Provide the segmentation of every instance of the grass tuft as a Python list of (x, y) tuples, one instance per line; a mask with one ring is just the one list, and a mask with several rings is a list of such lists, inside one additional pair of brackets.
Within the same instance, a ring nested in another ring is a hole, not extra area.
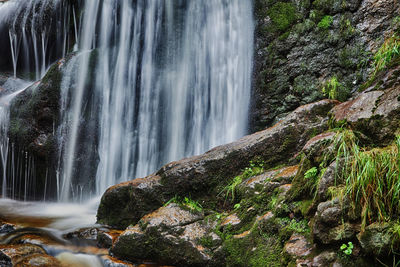
[(372, 65), (374, 69), (373, 73), (373, 77), (380, 71), (384, 69), (393, 59), (399, 56), (400, 52), (400, 37), (395, 34), (392, 35), (392, 36), (386, 39), (381, 47), (376, 53), (374, 56)]
[(349, 131), (345, 131), (336, 137), (335, 144), (337, 153), (336, 158), (337, 162), (342, 161), (341, 169), (336, 171), (336, 174), (341, 176), (344, 181), (344, 187), (338, 187), (336, 192), (331, 192), (334, 198), (337, 195), (343, 195), (351, 201), (353, 211), (361, 214), (362, 228), (364, 229), (367, 224), (375, 220), (382, 221), (388, 221), (400, 215), (400, 137), (397, 137), (393, 144), (385, 148), (377, 148), (367, 151), (365, 151), (358, 146), (354, 135)]
[(243, 181), (244, 180), (249, 178), (260, 174), (264, 172), (264, 162), (262, 161), (250, 161), (250, 162), (249, 166), (245, 168), (241, 174), (233, 178), (233, 179), (230, 184), (229, 184), (223, 188), (223, 190), (219, 194), (224, 193), (227, 200), (231, 195), (231, 200), (234, 201), (238, 185), (240, 185)]

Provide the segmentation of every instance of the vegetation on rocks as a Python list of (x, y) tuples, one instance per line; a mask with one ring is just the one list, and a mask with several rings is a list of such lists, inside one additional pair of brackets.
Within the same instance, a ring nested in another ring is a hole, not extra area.
[(375, 54), (374, 56), (374, 60), (372, 64), (374, 69), (373, 76), (375, 76), (378, 72), (382, 70), (394, 59), (400, 55), (400, 37), (397, 36), (397, 34), (393, 34), (393, 35), (386, 39), (380, 48)]
[(317, 25), (320, 29), (327, 29), (332, 25), (333, 21), (333, 17), (328, 15), (326, 15), (326, 17), (325, 15)]

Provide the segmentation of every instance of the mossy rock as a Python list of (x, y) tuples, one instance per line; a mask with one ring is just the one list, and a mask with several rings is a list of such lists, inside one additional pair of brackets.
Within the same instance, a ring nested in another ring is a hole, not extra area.
[(267, 13), (268, 15), (271, 19), (274, 25), (273, 30), (278, 31), (285, 31), (298, 19), (298, 15), (296, 9), (296, 8), (293, 3), (289, 2), (277, 2), (269, 9)]

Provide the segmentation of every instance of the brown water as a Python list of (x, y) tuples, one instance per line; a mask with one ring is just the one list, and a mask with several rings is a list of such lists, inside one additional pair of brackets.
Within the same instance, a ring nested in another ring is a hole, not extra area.
[(58, 259), (63, 265), (63, 267), (113, 267), (136, 266), (144, 267), (147, 266), (162, 266), (151, 262), (142, 262), (135, 264), (130, 264), (111, 257), (108, 252), (108, 249), (98, 247), (96, 237), (99, 232), (108, 232), (119, 235), (114, 231), (103, 226), (95, 224), (98, 199), (86, 204), (56, 203), (30, 202), (23, 202), (7, 199), (0, 199), (0, 222), (11, 224), (15, 227), (15, 230), (8, 233), (0, 234), (0, 243), (4, 245), (17, 244), (33, 244), (38, 245), (44, 248), (46, 253)]

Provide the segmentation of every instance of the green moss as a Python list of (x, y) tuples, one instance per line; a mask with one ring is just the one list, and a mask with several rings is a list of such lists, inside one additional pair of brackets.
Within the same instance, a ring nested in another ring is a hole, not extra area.
[(212, 237), (210, 236), (206, 236), (202, 237), (199, 241), (200, 244), (205, 247), (211, 249), (215, 247), (216, 245)]
[(298, 14), (297, 16), (296, 8), (292, 3), (278, 2), (272, 6), (268, 11), (268, 15), (271, 19), (273, 23), (276, 30), (279, 31), (286, 31), (297, 19)]
[(326, 30), (326, 29), (330, 28), (331, 24), (332, 26), (333, 21), (333, 17), (328, 15), (326, 16), (324, 16), (318, 24), (317, 23), (318, 28)]
[(307, 199), (309, 200), (303, 200), (296, 203), (296, 211), (300, 212), (303, 217), (307, 217), (309, 213), (310, 209), (313, 205), (313, 200), (311, 199)]
[(278, 37), (278, 39), (279, 41), (283, 41), (287, 39), (289, 37), (290, 33), (290, 31), (288, 31)]
[(299, 170), (293, 180), (291, 189), (289, 190), (288, 195), (288, 200), (304, 199), (308, 199), (312, 197), (312, 189), (315, 185), (315, 183), (314, 179), (306, 179), (304, 176), (305, 172), (311, 168), (312, 166), (310, 160), (306, 158), (303, 158), (300, 164), (300, 166)]
[(247, 237), (237, 238), (231, 237), (224, 242), (223, 247), (227, 254), (226, 261), (228, 266), (246, 266), (252, 267), (277, 266), (284, 266), (281, 261), (281, 254), (282, 248), (276, 237), (255, 232), (251, 232)]

